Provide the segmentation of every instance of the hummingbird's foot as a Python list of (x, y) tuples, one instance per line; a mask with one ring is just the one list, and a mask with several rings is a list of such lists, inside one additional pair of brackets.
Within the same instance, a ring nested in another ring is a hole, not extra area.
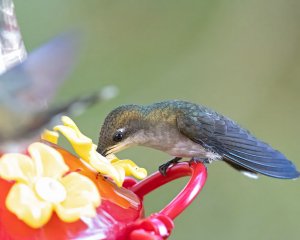
[(164, 164), (163, 163), (160, 167), (159, 165), (159, 169), (158, 169), (160, 173), (164, 176), (166, 176), (166, 172), (169, 167), (174, 164), (178, 163), (178, 161), (179, 161), (183, 158), (177, 157), (173, 158), (172, 160), (170, 160)]

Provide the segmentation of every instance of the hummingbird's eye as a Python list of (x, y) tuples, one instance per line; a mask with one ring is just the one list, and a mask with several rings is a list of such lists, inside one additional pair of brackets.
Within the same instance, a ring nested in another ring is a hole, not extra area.
[(121, 129), (119, 130), (114, 134), (113, 139), (114, 142), (119, 142), (123, 140), (124, 135), (124, 131), (125, 130)]

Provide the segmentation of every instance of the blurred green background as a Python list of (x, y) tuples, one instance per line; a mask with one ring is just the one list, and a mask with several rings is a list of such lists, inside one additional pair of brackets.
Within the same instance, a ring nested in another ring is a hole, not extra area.
[[(117, 98), (90, 108), (86, 113), (75, 119), (83, 132), (97, 141), (99, 129), (107, 113), (113, 108), (121, 104), (130, 103), (146, 104), (166, 99), (182, 99), (204, 104), (232, 118), (284, 153), (300, 167), (299, 151), (300, 121), (300, 2), (283, 0), (263, 1), (259, 0), (247, 1), (232, 0), (232, 1), (203, 0), (193, 1), (126, 1), (74, 0), (70, 1), (52, 0), (15, 0), (16, 11), (26, 46), (29, 51), (62, 31), (80, 28), (85, 38), (80, 61), (69, 80), (60, 90), (55, 101), (56, 105), (78, 95), (90, 92), (108, 84), (116, 84), (121, 91)], [(256, 181), (243, 176), (223, 163), (219, 162), (208, 166), (209, 176), (208, 181), (203, 191), (186, 211), (175, 220), (176, 227), (170, 239), (279, 239), (300, 239), (300, 182), (279, 180), (263, 177)], [(188, 179), (184, 179), (168, 185), (147, 196), (144, 204), (148, 214), (157, 211), (170, 201), (184, 185)], [(132, 158), (140, 165), (152, 172), (169, 157), (157, 151), (140, 147), (124, 151), (119, 156)]]

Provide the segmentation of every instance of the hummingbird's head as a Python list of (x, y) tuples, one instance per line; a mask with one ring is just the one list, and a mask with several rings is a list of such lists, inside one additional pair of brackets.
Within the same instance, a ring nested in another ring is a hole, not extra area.
[(124, 149), (137, 144), (135, 136), (138, 131), (142, 129), (142, 119), (141, 107), (137, 105), (125, 105), (118, 107), (109, 113), (105, 119), (101, 129), (97, 149), (99, 153), (105, 156), (109, 154), (118, 152)]

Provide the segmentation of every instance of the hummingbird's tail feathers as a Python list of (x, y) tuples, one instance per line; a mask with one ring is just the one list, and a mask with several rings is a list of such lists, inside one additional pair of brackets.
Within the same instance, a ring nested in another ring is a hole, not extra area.
[(300, 174), (293, 163), (287, 159), (284, 155), (267, 144), (253, 136), (250, 132), (242, 128), (234, 122), (228, 119), (222, 118), (226, 121), (225, 127), (222, 128), (222, 124), (215, 124), (215, 131), (213, 137), (209, 137), (208, 144), (214, 150), (222, 155), (226, 161), (243, 167), (251, 171), (272, 177), (284, 179), (292, 179), (300, 177)]
[(223, 155), (224, 159), (229, 162), (233, 165), (235, 164), (252, 171), (265, 175), (276, 178), (287, 179), (292, 179), (300, 177), (300, 174), (293, 163), (287, 159), (284, 155), (277, 151), (273, 149), (265, 143), (261, 143), (266, 145), (267, 149), (264, 150), (263, 153), (269, 156), (262, 156), (258, 150), (255, 154), (250, 152), (246, 150), (243, 151), (232, 148), (226, 148)]

